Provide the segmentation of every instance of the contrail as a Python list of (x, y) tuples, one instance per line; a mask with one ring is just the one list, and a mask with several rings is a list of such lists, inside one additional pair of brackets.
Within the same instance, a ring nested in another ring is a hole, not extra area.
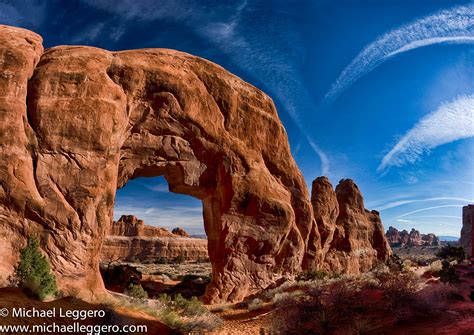
[(441, 206), (436, 206), (424, 208), (416, 210), (402, 214), (393, 218), (393, 220), (408, 216), (409, 215), (414, 214), (420, 212), (427, 211), (435, 209), (443, 208), (456, 207), (462, 207), (465, 205), (439, 205)]
[(323, 99), (323, 104), (329, 104), (335, 100), (339, 95), (360, 78), (373, 70), (388, 59), (398, 54), (414, 49), (434, 44), (447, 43), (474, 43), (474, 5), (468, 5), (464, 6), (458, 6), (448, 10), (442, 10), (432, 15), (427, 16), (404, 25), (397, 29), (392, 30), (379, 37), (373, 42), (366, 46), (357, 56), (342, 72)]
[(392, 166), (399, 166), (405, 163), (412, 163), (418, 160), (423, 153), (438, 146), (458, 140), (474, 136), (474, 95), (460, 96), (450, 103), (443, 103), (436, 111), (425, 116), (410, 130), (401, 138), (398, 142), (383, 158), (376, 171), (381, 172)]
[(416, 199), (409, 199), (390, 202), (384, 205), (379, 207), (374, 207), (379, 211), (381, 211), (405, 205), (419, 202), (440, 201), (452, 200), (453, 201), (459, 201), (465, 203), (469, 203), (474, 202), (474, 200), (472, 199), (468, 199), (457, 197), (432, 197), (434, 198)]

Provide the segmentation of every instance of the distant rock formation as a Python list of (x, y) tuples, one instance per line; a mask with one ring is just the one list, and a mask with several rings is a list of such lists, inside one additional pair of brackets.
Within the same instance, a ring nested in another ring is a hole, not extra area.
[(132, 215), (123, 215), (119, 220), (113, 223), (101, 249), (101, 259), (104, 263), (118, 260), (127, 261), (154, 262), (160, 259), (165, 259), (171, 261), (179, 256), (191, 261), (208, 259), (207, 240), (194, 238), (190, 238), (182, 228), (179, 232), (183, 235), (173, 233), (164, 228), (145, 225), (144, 221), (139, 219)]
[(440, 239), (436, 235), (432, 233), (426, 234), (420, 234), (419, 231), (412, 228), (410, 232), (406, 230), (399, 231), (399, 230), (391, 226), (390, 226), (386, 233), (387, 240), (389, 241), (391, 247), (420, 246), (436, 246), (440, 245)]
[(184, 237), (190, 237), (190, 236), (183, 228), (179, 227), (172, 229), (172, 234)]
[(122, 215), (118, 221), (114, 221), (109, 230), (108, 235), (117, 236), (147, 237), (173, 237), (174, 235), (168, 229), (164, 228), (146, 225), (143, 220), (140, 220), (136, 217), (132, 215)]
[(365, 210), (362, 195), (357, 186), (352, 180), (348, 179), (341, 180), (334, 191), (330, 182), (326, 177), (319, 177), (313, 181), (311, 202), (312, 202), (316, 222), (320, 230), (322, 260), (323, 258), (322, 268), (332, 272), (354, 274), (370, 270), (380, 261), (385, 262), (392, 253), (384, 233), (384, 229), (378, 212)]
[(473, 228), (474, 222), (474, 203), (463, 207), (463, 222), (461, 233), (460, 243), (464, 248), (469, 258), (470, 257), (474, 257), (474, 232)]

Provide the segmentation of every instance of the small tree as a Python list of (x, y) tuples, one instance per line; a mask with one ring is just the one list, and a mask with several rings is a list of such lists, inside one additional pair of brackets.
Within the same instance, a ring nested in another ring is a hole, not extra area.
[(34, 237), (30, 237), (25, 248), (20, 251), (20, 259), (18, 264), (15, 268), (14, 277), (14, 282), (29, 293), (32, 294), (41, 300), (44, 300), (49, 297), (57, 295), (57, 287), (56, 280), (51, 271), (50, 265), (46, 256), (41, 253), (38, 239)]
[(450, 284), (458, 283), (460, 282), (460, 278), (456, 271), (455, 267), (448, 262), (448, 261), (444, 260), (442, 263), (442, 268), (439, 272), (440, 280), (445, 283), (452, 283)]
[(463, 246), (457, 247), (450, 245), (446, 245), (435, 255), (437, 256), (448, 261), (452, 261), (456, 260), (459, 263), (463, 261), (466, 257), (465, 251), (463, 247), (461, 247)]

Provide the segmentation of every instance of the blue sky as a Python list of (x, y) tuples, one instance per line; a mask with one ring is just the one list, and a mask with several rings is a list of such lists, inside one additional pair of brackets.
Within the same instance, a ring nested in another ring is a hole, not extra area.
[[(342, 178), (353, 178), (364, 194), (367, 208), (380, 210), (385, 228), (391, 225), (401, 229), (416, 228), (423, 232), (459, 236), (462, 206), (474, 200), (474, 1), (410, 0), (273, 1), (115, 0), (25, 1), (0, 0), (0, 23), (28, 28), (42, 34), (46, 47), (63, 44), (89, 45), (114, 50), (153, 47), (178, 49), (212, 60), (263, 90), (274, 99), (281, 119), (287, 130), (293, 154), (309, 185), (319, 175), (327, 175), (335, 185)], [(115, 215), (135, 214), (150, 224), (172, 227), (180, 225), (195, 233), (203, 231), (200, 202), (189, 197), (169, 194), (164, 178), (132, 180), (117, 193)]]

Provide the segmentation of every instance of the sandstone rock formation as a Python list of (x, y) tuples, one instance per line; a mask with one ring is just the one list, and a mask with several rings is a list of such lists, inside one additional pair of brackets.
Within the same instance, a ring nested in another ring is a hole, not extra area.
[(311, 202), (313, 206), (315, 219), (320, 229), (321, 243), (321, 256), (324, 261), (320, 267), (330, 272), (356, 274), (370, 270), (379, 262), (385, 262), (391, 254), (391, 250), (385, 237), (384, 230), (378, 211), (369, 211), (364, 208), (363, 198), (356, 184), (350, 179), (341, 180), (334, 191), (330, 182), (326, 177), (319, 177), (313, 183)]
[[(360, 192), (352, 181), (343, 179), (334, 192), (327, 178), (316, 183), (312, 199), (315, 217), (303, 177), (291, 155), (286, 133), (279, 119), (273, 101), (264, 93), (213, 63), (185, 53), (163, 49), (149, 49), (113, 52), (91, 47), (61, 46), (43, 51), (41, 36), (23, 29), (0, 26), (0, 250), (0, 284), (5, 284), (18, 258), (18, 253), (30, 235), (38, 235), (43, 250), (48, 255), (60, 289), (66, 294), (72, 293), (90, 301), (106, 294), (99, 270), (99, 253), (105, 238), (111, 229), (126, 233), (120, 226), (111, 227), (116, 189), (125, 185), (129, 179), (162, 175), (167, 179), (170, 191), (194, 196), (202, 201), (204, 224), (213, 276), (205, 295), (206, 302), (238, 301), (286, 277), (291, 277), (303, 270), (319, 268), (348, 273), (356, 273), (370, 269), (376, 261), (386, 259), (390, 253), (378, 212), (365, 210)], [(136, 220), (134, 230), (145, 236), (137, 245), (116, 243), (117, 250), (131, 248), (161, 250), (159, 246), (143, 242), (148, 234), (155, 235)]]
[(463, 207), (463, 223), (461, 233), (460, 243), (464, 248), (469, 258), (470, 257), (474, 257), (474, 232), (473, 228), (474, 222), (474, 205), (472, 204)]
[(436, 246), (440, 245), (440, 240), (436, 235), (431, 233), (427, 234), (420, 234), (419, 231), (412, 228), (410, 232), (406, 230), (399, 231), (399, 230), (391, 226), (390, 226), (386, 233), (387, 240), (388, 240), (391, 247), (400, 247), (411, 246), (409, 247), (418, 246)]
[(101, 261), (108, 262), (120, 260), (127, 261), (153, 262), (160, 258), (163, 258), (170, 261), (181, 255), (186, 260), (203, 260), (208, 258), (207, 240), (194, 238), (189, 238), (184, 230), (179, 230), (182, 235), (170, 232), (164, 228), (145, 225), (144, 221), (139, 219), (132, 215), (123, 215), (119, 220), (113, 223), (108, 235), (105, 239), (101, 249)]
[(190, 236), (183, 228), (179, 227), (175, 228), (172, 231), (173, 234), (184, 237), (190, 237)]
[(149, 225), (145, 225), (144, 221), (140, 220), (136, 217), (132, 215), (122, 215), (118, 221), (114, 221), (111, 226), (107, 235), (110, 236), (119, 236), (142, 237), (174, 237), (174, 234), (165, 228), (151, 226)]
[(41, 36), (27, 30), (0, 25), (0, 253), (0, 282), (5, 282), (18, 258), (18, 252), (30, 235), (39, 235), (43, 249), (48, 255), (60, 289), (66, 294), (73, 292), (83, 299), (93, 300), (105, 293), (99, 270), (99, 251), (111, 224), (116, 189), (126, 184), (129, 179), (164, 175), (172, 192), (187, 194), (202, 200), (204, 221), (213, 273), (205, 296), (207, 302), (236, 301), (269, 285), (284, 276), (292, 276), (305, 267), (316, 264), (320, 245), (319, 233), (313, 218), (308, 192), (303, 178), (291, 155), (286, 134), (272, 101), (267, 95), (211, 62), (177, 51), (158, 49), (112, 52), (92, 47), (72, 46), (53, 47), (43, 52)]
[(108, 236), (105, 240), (101, 250), (101, 259), (104, 263), (120, 260), (127, 261), (154, 262), (161, 258), (171, 261), (180, 255), (186, 260), (194, 261), (199, 260), (204, 260), (208, 259), (208, 254), (207, 241), (203, 239), (176, 237), (144, 237)]

